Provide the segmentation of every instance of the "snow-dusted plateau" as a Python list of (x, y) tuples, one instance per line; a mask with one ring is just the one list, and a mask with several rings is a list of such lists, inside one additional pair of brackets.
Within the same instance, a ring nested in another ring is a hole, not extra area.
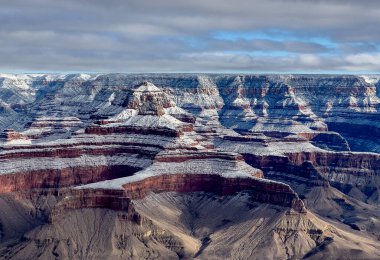
[(125, 74), (14, 75), (0, 74), (0, 259), (315, 259), (380, 259), (380, 76), (287, 75)]

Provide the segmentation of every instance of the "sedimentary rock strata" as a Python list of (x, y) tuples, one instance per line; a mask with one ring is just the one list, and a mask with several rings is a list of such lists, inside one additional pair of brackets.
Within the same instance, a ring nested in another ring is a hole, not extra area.
[[(247, 247), (268, 248), (276, 244), (280, 249), (271, 257), (317, 257), (336, 248), (336, 257), (355, 249), (358, 257), (380, 257), (379, 194), (380, 187), (379, 122), (380, 100), (376, 85), (365, 77), (353, 76), (286, 75), (172, 75), (160, 74), (140, 75), (102, 74), (97, 75), (47, 75), (3, 76), (2, 86), (8, 89), (4, 93), (0, 85), (0, 98), (4, 108), (0, 114), (0, 197), (8, 203), (7, 210), (12, 211), (10, 205), (16, 205), (18, 214), (34, 225), (20, 224), (23, 228), (12, 234), (8, 231), (13, 222), (0, 217), (0, 253), (10, 259), (25, 256), (28, 252), (32, 255), (56, 254), (74, 259), (88, 256), (82, 247), (86, 242), (82, 236), (70, 241), (66, 232), (58, 231), (66, 219), (82, 215), (97, 225), (102, 224), (90, 216), (92, 212), (107, 217), (114, 225), (124, 227), (112, 233), (120, 255), (131, 246), (141, 257), (143, 243), (149, 252), (160, 252), (161, 257), (211, 257), (212, 250), (218, 249), (218, 243), (226, 243), (228, 255), (236, 248), (241, 256), (251, 256), (235, 243), (228, 244), (225, 239), (235, 236)], [(199, 227), (196, 212), (214, 212), (218, 204), (221, 208), (229, 208), (242, 215), (250, 226), (245, 226), (224, 210), (217, 222), (210, 222), (203, 228)], [(173, 223), (166, 222), (145, 206), (152, 203), (169, 207), (160, 213), (165, 214), (175, 209), (176, 214), (167, 216)], [(267, 242), (245, 239), (241, 232), (252, 229), (248, 233), (253, 236), (274, 231)], [(296, 247), (300, 240), (290, 234), (298, 234), (308, 242), (301, 247)], [(210, 205), (195, 202), (195, 193)], [(354, 239), (366, 239), (362, 246), (354, 245)], [(8, 245), (10, 239), (21, 239), (19, 243)], [(249, 215), (244, 210), (260, 220), (249, 219)], [(48, 241), (40, 240), (45, 234), (49, 237)], [(174, 217), (183, 214), (185, 220)], [(262, 216), (255, 208), (265, 211)], [(121, 223), (132, 223), (130, 228)], [(25, 91), (19, 92), (19, 83)], [(18, 253), (11, 253), (19, 246)]]

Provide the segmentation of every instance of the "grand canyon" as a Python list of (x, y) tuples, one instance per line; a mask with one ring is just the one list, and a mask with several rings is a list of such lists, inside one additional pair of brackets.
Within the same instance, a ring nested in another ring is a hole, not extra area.
[(328, 259), (380, 259), (380, 76), (319, 75), (179, 74), (0, 74), (0, 259)]

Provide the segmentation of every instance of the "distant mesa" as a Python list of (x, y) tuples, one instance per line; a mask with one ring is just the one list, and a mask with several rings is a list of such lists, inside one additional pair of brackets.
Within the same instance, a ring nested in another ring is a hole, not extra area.
[(126, 101), (127, 105), (127, 108), (133, 109), (137, 110), (139, 115), (152, 115), (161, 116), (165, 114), (164, 108), (174, 107), (176, 105), (174, 101), (165, 93), (160, 89), (150, 82), (144, 81), (131, 90)]

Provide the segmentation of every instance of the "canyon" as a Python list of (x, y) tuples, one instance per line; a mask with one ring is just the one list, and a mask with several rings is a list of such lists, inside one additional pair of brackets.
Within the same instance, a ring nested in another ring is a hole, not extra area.
[(303, 259), (380, 259), (380, 76), (315, 75), (140, 74), (0, 74), (0, 259)]

